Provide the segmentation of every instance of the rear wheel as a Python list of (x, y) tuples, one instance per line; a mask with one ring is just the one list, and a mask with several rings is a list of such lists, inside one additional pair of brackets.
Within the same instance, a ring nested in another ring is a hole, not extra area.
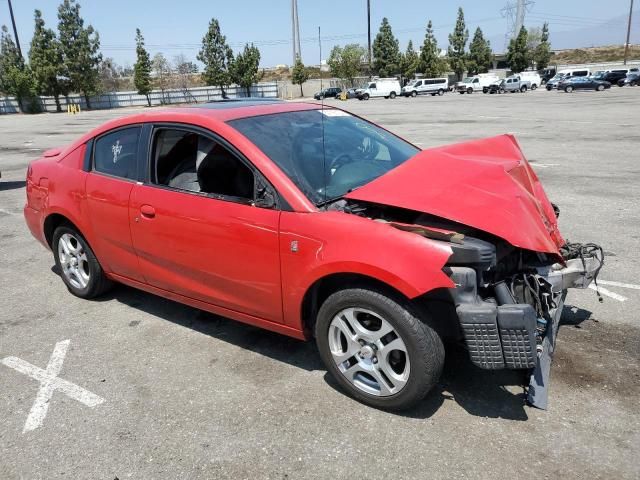
[(330, 296), (320, 308), (315, 329), (316, 339), (321, 357), (328, 370), (347, 393), (362, 402), (375, 407), (393, 410), (405, 409), (422, 400), (439, 379), (444, 361), (444, 350), (441, 340), (434, 330), (418, 319), (407, 302), (375, 290), (362, 288), (342, 290)]
[(520, 93), (521, 91), (523, 93), (527, 91), (527, 86), (525, 85), (520, 88)]
[(392, 91), (389, 96), (390, 99), (395, 99), (396, 97), (396, 93)]
[(60, 226), (54, 232), (52, 245), (56, 266), (60, 271), (62, 279), (70, 292), (78, 297), (88, 299), (96, 297), (107, 291), (113, 285), (106, 277), (102, 268), (84, 237), (72, 227)]
[(536, 90), (537, 88), (537, 84), (532, 84), (531, 89), (532, 90)]
[(445, 92), (444, 93), (444, 89), (439, 89), (438, 91), (438, 95), (441, 96), (443, 96)]
[(604, 85), (599, 85), (596, 87), (596, 91), (600, 91), (604, 90)]
[(569, 85), (570, 86), (565, 87), (565, 92), (567, 93), (571, 93), (573, 91), (573, 87)]
[(468, 94), (472, 94), (473, 92), (473, 88), (469, 87), (468, 89), (467, 87), (467, 92)]

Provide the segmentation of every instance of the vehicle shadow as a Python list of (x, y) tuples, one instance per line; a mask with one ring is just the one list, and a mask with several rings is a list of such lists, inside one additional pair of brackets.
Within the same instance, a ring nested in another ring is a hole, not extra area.
[(0, 179), (0, 191), (2, 191), (18, 189), (22, 188), (26, 186), (26, 181), (1, 181)]
[[(526, 401), (523, 386), (528, 384), (528, 376), (523, 371), (503, 370), (492, 371), (480, 369), (471, 363), (467, 351), (459, 344), (447, 344), (445, 365), (440, 381), (423, 402), (412, 409), (395, 414), (411, 418), (424, 419), (433, 416), (446, 401), (454, 401), (468, 413), (475, 416), (523, 421), (528, 420)], [(114, 289), (96, 301), (117, 301), (152, 315), (281, 362), (310, 371), (325, 370), (314, 343), (301, 341), (282, 335), (238, 322), (122, 285), (117, 285)], [(564, 306), (563, 325), (577, 325), (590, 317), (591, 312), (571, 306)], [(323, 378), (330, 387), (342, 392), (340, 386), (327, 372)]]

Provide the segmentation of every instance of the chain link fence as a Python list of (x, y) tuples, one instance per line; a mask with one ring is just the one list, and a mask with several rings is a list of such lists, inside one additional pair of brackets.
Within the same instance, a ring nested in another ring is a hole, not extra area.
[[(150, 93), (149, 98), (152, 106), (192, 103), (204, 103), (222, 98), (222, 91), (216, 87), (196, 87), (194, 88), (155, 90)], [(114, 92), (97, 95), (90, 97), (91, 109), (107, 109), (148, 105), (147, 98), (134, 91), (127, 92)], [(266, 82), (253, 85), (250, 89), (251, 97), (278, 98), (278, 82)], [(87, 105), (84, 97), (77, 94), (59, 98), (62, 111), (66, 111), (69, 105), (79, 105), (81, 109), (87, 109)], [(0, 114), (19, 113), (18, 103), (14, 97), (0, 97)], [(53, 97), (40, 96), (39, 101), (42, 112), (56, 112), (56, 103)], [(228, 98), (244, 98), (249, 96), (245, 88), (237, 86), (232, 86), (224, 89)]]

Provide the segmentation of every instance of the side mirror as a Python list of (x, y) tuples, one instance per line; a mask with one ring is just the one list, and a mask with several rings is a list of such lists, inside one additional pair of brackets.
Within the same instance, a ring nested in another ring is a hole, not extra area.
[(258, 190), (254, 204), (254, 206), (261, 208), (272, 209), (276, 207), (276, 201), (275, 197), (271, 191), (265, 187), (263, 187)]

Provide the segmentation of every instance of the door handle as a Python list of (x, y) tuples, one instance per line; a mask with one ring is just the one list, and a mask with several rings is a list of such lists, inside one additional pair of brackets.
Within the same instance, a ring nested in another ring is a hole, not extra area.
[(141, 214), (146, 218), (154, 218), (156, 213), (154, 207), (153, 207), (149, 205), (141, 205), (140, 209)]

